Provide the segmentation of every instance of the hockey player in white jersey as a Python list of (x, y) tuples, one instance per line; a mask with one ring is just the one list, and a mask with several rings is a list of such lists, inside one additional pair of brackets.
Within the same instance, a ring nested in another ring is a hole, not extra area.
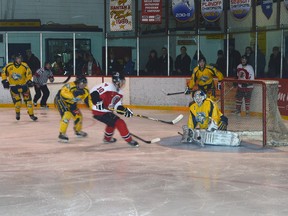
[(235, 146), (241, 144), (237, 134), (227, 131), (228, 122), (228, 118), (222, 114), (217, 105), (211, 99), (207, 98), (205, 93), (201, 90), (197, 90), (194, 94), (193, 98), (195, 102), (189, 108), (190, 113), (187, 125), (183, 125), (183, 134), (181, 142), (192, 142), (194, 141), (199, 143), (203, 146), (204, 144), (219, 145), (226, 145)]
[(124, 120), (122, 120), (119, 116), (114, 114), (112, 110), (121, 111), (117, 114), (124, 114), (124, 116), (129, 118), (133, 116), (132, 110), (122, 105), (123, 94), (122, 90), (125, 84), (125, 79), (124, 75), (118, 72), (113, 72), (112, 79), (112, 83), (106, 82), (99, 85), (95, 86), (90, 90), (90, 94), (92, 99), (93, 104), (92, 109), (93, 117), (102, 123), (106, 124), (104, 135), (104, 140), (103, 138), (104, 143), (113, 143), (117, 141), (113, 136), (115, 129), (117, 129), (122, 137), (130, 146), (137, 147), (139, 146), (138, 142), (132, 139), (126, 124)]

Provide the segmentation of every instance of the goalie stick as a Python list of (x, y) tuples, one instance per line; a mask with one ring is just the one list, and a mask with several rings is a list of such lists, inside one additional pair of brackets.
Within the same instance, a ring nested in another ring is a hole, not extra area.
[(167, 93), (163, 88), (162, 91), (162, 92), (168, 96), (182, 94), (184, 94), (184, 91), (171, 93)]
[[(175, 125), (176, 124), (183, 119), (184, 116), (181, 114), (175, 118), (175, 119), (171, 121), (167, 121), (154, 118), (138, 114), (134, 114), (132, 115), (137, 117), (146, 119), (154, 121), (162, 122), (162, 123)], [(111, 109), (109, 110), (115, 111), (121, 113), (125, 113), (125, 112), (121, 110)]]
[(151, 140), (146, 140), (134, 134), (130, 133), (131, 135), (132, 136), (136, 138), (145, 143), (150, 144), (155, 143), (161, 141), (161, 139), (159, 138), (155, 138)]

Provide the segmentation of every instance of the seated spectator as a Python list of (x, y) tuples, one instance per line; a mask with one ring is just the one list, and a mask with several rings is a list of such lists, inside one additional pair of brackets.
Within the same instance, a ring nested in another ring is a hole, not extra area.
[(82, 73), (87, 76), (100, 76), (101, 74), (101, 69), (100, 65), (95, 59), (92, 54), (89, 54), (87, 57), (87, 61), (84, 65), (82, 69)]
[(156, 75), (159, 70), (159, 64), (158, 60), (157, 53), (155, 50), (151, 50), (149, 55), (148, 60), (145, 66), (145, 75)]
[(58, 56), (55, 56), (55, 61), (51, 64), (52, 68), (53, 75), (64, 75), (64, 65), (63, 63), (60, 55), (56, 55)]

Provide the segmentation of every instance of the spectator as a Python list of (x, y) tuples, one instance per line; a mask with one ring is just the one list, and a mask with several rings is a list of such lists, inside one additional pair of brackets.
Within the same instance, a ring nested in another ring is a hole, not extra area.
[(237, 67), (241, 62), (241, 55), (239, 51), (235, 50), (235, 47), (232, 45), (230, 45), (229, 48), (229, 61), (228, 76), (231, 77), (236, 77), (237, 75)]
[(53, 62), (51, 66), (52, 66), (52, 71), (54, 75), (64, 75), (64, 66), (60, 55), (56, 55), (55, 57), (55, 61)]
[(175, 64), (175, 68), (176, 72), (173, 74), (178, 75), (191, 75), (190, 73), (191, 57), (187, 54), (187, 50), (185, 46), (182, 46), (180, 49), (181, 54), (176, 57)]
[(265, 76), (265, 70), (266, 62), (266, 58), (262, 51), (258, 48), (257, 49), (257, 77), (260, 78), (264, 78)]
[(271, 78), (279, 78), (280, 76), (281, 54), (279, 47), (275, 46), (274, 48), (273, 46), (273, 50), (269, 60), (268, 67), (268, 77)]
[[(236, 100), (236, 112), (235, 110), (234, 114), (240, 115), (241, 111), (242, 102), (243, 98), (244, 98), (246, 113), (247, 117), (249, 115), (250, 107), (250, 102), (252, 94), (253, 86), (252, 84), (240, 83), (237, 85)], [(241, 65), (240, 63), (237, 67), (237, 76), (239, 80), (254, 80), (254, 70), (252, 66), (248, 64), (248, 57), (244, 55), (241, 58)]]
[(129, 57), (130, 56), (125, 56), (124, 59), (124, 65), (123, 72), (124, 70), (124, 75), (128, 76), (132, 76), (131, 75), (133, 76), (136, 75), (135, 71), (134, 67), (135, 69), (135, 62), (132, 61)]
[(24, 59), (24, 62), (26, 62), (30, 68), (32, 72), (32, 74), (33, 76), (40, 67), (40, 62), (38, 58), (34, 55), (30, 49), (29, 49), (27, 50), (26, 51), (26, 55)]
[(159, 70), (159, 63), (157, 55), (157, 52), (155, 50), (151, 50), (149, 55), (148, 60), (145, 67), (145, 71), (146, 75), (156, 75)]
[[(85, 62), (83, 56), (84, 55), (80, 52), (78, 51), (76, 52), (75, 67), (75, 75), (77, 76), (81, 76), (82, 74), (82, 70), (84, 66)], [(73, 58), (69, 60), (66, 65), (67, 71), (70, 73), (68, 74), (73, 74), (73, 64), (74, 66)]]
[(255, 71), (255, 54), (253, 50), (252, 51), (252, 47), (248, 46), (245, 48), (245, 54), (243, 55), (246, 55), (248, 59), (248, 64), (252, 66)]
[(217, 55), (218, 56), (217, 59), (215, 66), (217, 69), (218, 70), (224, 75), (226, 75), (226, 58), (225, 58), (223, 50), (218, 50)]
[(96, 61), (92, 54), (88, 54), (87, 58), (87, 62), (84, 65), (82, 69), (82, 73), (85, 75), (90, 76), (100, 76), (101, 74), (101, 68), (99, 62)]
[[(48, 98), (50, 94), (50, 92), (47, 86), (47, 81), (54, 82), (54, 79), (53, 74), (51, 70), (51, 65), (49, 62), (45, 62), (45, 64), (43, 68), (38, 69), (34, 75), (33, 76), (34, 85), (35, 93), (36, 93), (33, 99), (34, 106), (37, 106), (37, 102), (40, 98), (42, 99), (41, 100), (40, 102), (40, 106), (43, 108), (48, 108), (47, 101)], [(41, 91), (43, 93), (42, 98), (41, 98)]]
[(121, 70), (121, 66), (120, 65), (117, 61), (115, 57), (113, 52), (110, 52), (108, 59), (108, 75), (113, 75), (111, 74), (115, 71), (119, 71)]
[[(162, 54), (159, 58), (159, 75), (167, 75), (168, 73), (168, 57), (167, 48), (163, 47), (162, 50)], [(170, 65), (169, 69), (170, 67), (170, 73), (174, 72), (173, 71), (173, 60), (171, 56), (169, 56)]]

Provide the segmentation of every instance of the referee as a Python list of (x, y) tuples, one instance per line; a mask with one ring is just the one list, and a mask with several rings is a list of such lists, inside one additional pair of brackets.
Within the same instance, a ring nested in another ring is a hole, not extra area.
[[(47, 81), (54, 82), (54, 79), (53, 74), (51, 70), (51, 65), (49, 62), (45, 62), (45, 66), (42, 68), (38, 69), (34, 75), (33, 76), (34, 86), (36, 94), (35, 95), (33, 100), (34, 106), (37, 106), (37, 102), (41, 97), (40, 106), (43, 108), (49, 108), (47, 104), (47, 100), (50, 94), (50, 92), (47, 86)], [(43, 94), (42, 99), (41, 96), (41, 91)]]

